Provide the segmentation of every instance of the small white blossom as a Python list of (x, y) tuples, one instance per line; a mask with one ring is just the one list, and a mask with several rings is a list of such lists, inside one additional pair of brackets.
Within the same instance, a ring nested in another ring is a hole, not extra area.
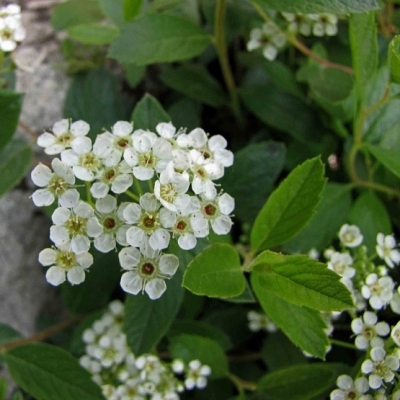
[(207, 378), (211, 373), (211, 368), (207, 365), (202, 365), (199, 360), (191, 360), (188, 365), (188, 369), (186, 374), (186, 378), (184, 382), (186, 388), (190, 390), (194, 389), (196, 387), (202, 389), (206, 387), (207, 383)]
[(0, 50), (6, 52), (10, 52), (14, 51), (17, 46), (17, 43), (25, 39), (26, 32), (21, 22), (21, 10), (19, 5), (15, 4), (10, 4), (0, 8)]
[(377, 241), (376, 250), (380, 258), (383, 259), (390, 268), (394, 268), (394, 266), (400, 262), (400, 251), (394, 248), (398, 245), (397, 244), (395, 238), (391, 235), (386, 236), (382, 233), (378, 233), (377, 237)]
[(338, 17), (333, 14), (324, 13), (320, 14), (304, 14), (296, 13), (298, 14), (288, 13), (281, 13), (285, 19), (289, 22), (288, 31), (295, 33), (299, 33), (305, 36), (309, 36), (312, 34), (319, 37), (325, 36), (333, 36), (337, 34), (338, 30), (337, 23), (338, 25)]
[(331, 392), (330, 396), (330, 400), (366, 400), (369, 398), (363, 395), (369, 390), (369, 386), (368, 381), (365, 377), (358, 377), (355, 381), (348, 375), (340, 375), (337, 379), (336, 383), (338, 388)]
[(55, 249), (49, 248), (42, 250), (39, 254), (39, 262), (44, 266), (50, 266), (46, 273), (46, 278), (49, 283), (55, 286), (62, 284), (67, 278), (70, 283), (74, 285), (82, 283), (85, 279), (85, 272), (93, 263), (93, 256), (89, 253), (85, 252), (78, 254), (76, 254), (70, 251), (70, 243), (66, 243), (66, 244)]
[(157, 299), (164, 293), (167, 287), (164, 279), (171, 278), (175, 273), (179, 264), (179, 260), (175, 255), (169, 254), (163, 254), (158, 251), (154, 250), (149, 245), (143, 247), (142, 252), (133, 247), (127, 247), (121, 250), (119, 254), (119, 259), (121, 267), (127, 271), (122, 275), (120, 283), (124, 291), (135, 295), (142, 291), (147, 293), (152, 300)]
[(84, 121), (80, 120), (72, 123), (68, 119), (64, 119), (57, 122), (53, 125), (52, 132), (45, 132), (38, 137), (37, 143), (40, 147), (44, 147), (45, 154), (53, 155), (62, 153), (66, 149), (71, 147), (72, 140), (78, 137), (82, 137), (87, 135), (91, 127)]
[(361, 244), (363, 240), (363, 236), (357, 226), (353, 225), (344, 224), (340, 229), (339, 234), (339, 238), (341, 242), (344, 246), (352, 248), (357, 247)]
[(328, 268), (334, 271), (339, 275), (343, 277), (348, 279), (353, 278), (356, 272), (355, 268), (350, 267), (353, 263), (353, 258), (349, 255), (351, 254), (345, 253), (333, 252), (330, 257), (328, 264)]
[(383, 321), (378, 323), (378, 318), (375, 312), (366, 311), (362, 317), (357, 318), (352, 321), (351, 326), (352, 331), (357, 335), (355, 340), (355, 344), (358, 349), (364, 350), (370, 347), (383, 347), (384, 341), (381, 337), (388, 335), (390, 331), (389, 325)]
[(392, 382), (395, 376), (394, 372), (399, 368), (399, 359), (395, 356), (386, 356), (385, 350), (381, 347), (373, 347), (370, 353), (371, 360), (370, 358), (362, 363), (361, 369), (363, 373), (369, 375), (369, 384), (370, 388), (375, 390), (380, 388), (383, 382), (383, 381), (387, 383)]
[(254, 332), (257, 332), (261, 330), (264, 330), (268, 332), (276, 332), (277, 328), (275, 324), (264, 314), (258, 313), (254, 311), (249, 311), (247, 315), (248, 320), (249, 324), (249, 329)]
[(74, 207), (77, 203), (79, 199), (79, 192), (71, 186), (75, 184), (75, 177), (70, 166), (69, 166), (56, 158), (53, 160), (51, 165), (54, 171), (42, 164), (37, 165), (33, 170), (31, 174), (31, 178), (34, 184), (42, 188), (35, 191), (32, 195), (32, 199), (35, 205), (40, 207), (51, 205), (57, 197), (59, 204), (63, 207)]
[(369, 300), (369, 303), (374, 310), (379, 310), (386, 306), (391, 300), (393, 296), (394, 283), (392, 278), (389, 276), (380, 277), (380, 279), (377, 274), (373, 273), (373, 274), (368, 275), (365, 281), (365, 285), (362, 285), (361, 292), (365, 300)]

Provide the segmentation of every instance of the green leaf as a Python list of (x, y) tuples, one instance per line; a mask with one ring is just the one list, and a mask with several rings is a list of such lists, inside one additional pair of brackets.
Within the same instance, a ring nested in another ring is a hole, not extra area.
[(329, 347), (329, 340), (325, 331), (327, 327), (319, 311), (295, 305), (284, 300), (260, 284), (257, 274), (251, 274), (251, 281), (254, 292), (260, 303), (263, 309), (271, 319), (288, 337), (294, 344), (313, 356), (323, 359)]
[(223, 299), (224, 300), (231, 303), (245, 304), (256, 303), (256, 300), (249, 284), (246, 280), (245, 283), (245, 288), (243, 292), (239, 295), (231, 298)]
[(0, 379), (0, 400), (6, 400), (7, 388), (7, 383), (5, 379), (1, 378)]
[(100, 45), (109, 44), (118, 36), (119, 32), (117, 28), (110, 26), (103, 25), (99, 23), (91, 23), (87, 24), (74, 25), (67, 30), (70, 37), (75, 40), (85, 44), (94, 45)]
[(107, 18), (114, 22), (117, 26), (121, 27), (125, 25), (124, 16), (124, 0), (98, 0), (99, 6), (101, 10)]
[(400, 83), (400, 35), (395, 35), (392, 39), (389, 45), (388, 52), (388, 64), (389, 64), (391, 80), (396, 83)]
[(328, 390), (334, 388), (337, 377), (344, 372), (348, 372), (346, 367), (342, 364), (334, 363), (313, 363), (315, 364), (298, 365), (294, 365), (277, 371), (271, 372), (266, 375), (259, 381), (258, 386), (259, 391), (266, 394), (273, 400), (309, 400), (319, 395), (319, 398), (326, 398), (322, 395)]
[(57, 4), (54, 8), (51, 21), (53, 27), (57, 30), (63, 30), (76, 25), (99, 21), (104, 18), (104, 16), (100, 8), (97, 0), (71, 0)]
[(171, 116), (171, 119), (176, 127), (183, 127), (188, 129), (188, 131), (200, 126), (202, 107), (200, 103), (190, 99), (186, 98), (181, 98), (181, 99), (172, 104), (167, 110), (169, 115)]
[[(254, 143), (247, 146), (235, 153), (235, 161), (232, 167), (225, 170), (224, 176), (220, 182), (225, 191), (235, 198), (240, 200), (235, 205), (235, 216), (245, 222), (252, 223), (261, 209), (267, 198), (273, 189), (274, 182), (282, 171), (285, 162), (286, 150), (283, 143), (275, 142), (268, 142)], [(261, 164), (264, 167), (260, 168)]]
[(127, 22), (131, 20), (140, 14), (141, 11), (143, 6), (144, 0), (124, 0), (123, 3), (124, 20)]
[(146, 72), (146, 67), (142, 66), (137, 66), (133, 64), (124, 64), (125, 73), (126, 75), (126, 79), (128, 84), (131, 88), (135, 88), (140, 82), (144, 76)]
[(384, 204), (382, 202), (373, 192), (365, 192), (359, 196), (352, 206), (349, 217), (349, 222), (358, 226), (364, 237), (363, 245), (364, 243), (371, 254), (375, 253), (376, 239), (378, 233), (391, 234), (392, 230), (390, 219)]
[(376, 10), (380, 8), (378, 2), (375, 0), (254, 0), (255, 3), (278, 11), (298, 13), (335, 13), (339, 14), (356, 13), (360, 13), (372, 10)]
[(245, 290), (245, 279), (242, 272), (239, 256), (235, 249), (231, 245), (225, 244), (212, 244), (190, 262), (185, 272), (182, 285), (197, 295), (204, 295), (212, 297), (230, 298), (240, 295)]
[(211, 378), (220, 378), (229, 374), (227, 357), (222, 349), (214, 340), (197, 335), (193, 335), (181, 334), (183, 335), (176, 336), (170, 339), (170, 351), (173, 358), (181, 358), (187, 363), (193, 360), (198, 359), (203, 364), (210, 366), (211, 370)]
[(0, 150), (0, 196), (4, 194), (18, 184), (28, 171), (31, 165), (33, 154), (30, 145), (19, 139), (14, 139)]
[(1, 120), (0, 129), (0, 149), (6, 145), (10, 141), (13, 136), (18, 124), (19, 117), (21, 110), (23, 97), (22, 94), (16, 93), (12, 91), (8, 90), (0, 90), (0, 122)]
[(183, 290), (181, 286), (182, 273), (179, 269), (172, 279), (167, 282), (167, 289), (160, 299), (155, 300), (151, 300), (147, 294), (128, 295), (125, 302), (125, 314), (124, 329), (127, 336), (127, 342), (134, 354), (138, 356), (143, 353), (151, 351), (158, 343), (167, 332), (180, 308), (183, 298)]
[[(1, 349), (1, 345), (11, 341), (16, 340), (22, 337), (22, 335), (18, 332), (8, 325), (0, 322), (0, 347)], [(3, 365), (4, 359), (3, 357), (0, 353), (0, 367), (2, 363)]]
[(151, 14), (136, 19), (125, 26), (120, 36), (114, 41), (109, 50), (109, 56), (116, 59), (121, 62), (132, 63), (139, 65), (145, 65), (162, 62), (171, 62), (184, 60), (192, 58), (202, 53), (210, 41), (209, 36), (196, 25), (186, 19), (174, 15), (164, 14)]
[(207, 337), (214, 340), (226, 351), (232, 348), (232, 343), (228, 335), (221, 331), (221, 330), (206, 322), (202, 321), (185, 320), (177, 319), (172, 325), (168, 334), (169, 338), (170, 337), (182, 334), (195, 334), (201, 336)]
[(79, 365), (78, 361), (67, 352), (57, 347), (46, 344), (30, 344), (12, 349), (5, 354), (5, 358), (11, 375), (18, 385), (27, 392), (36, 398), (42, 400), (74, 400), (78, 399), (93, 400), (104, 400), (99, 386), (92, 381), (90, 374)]
[(99, 68), (86, 74), (81, 74), (75, 77), (67, 93), (64, 110), (64, 116), (73, 120), (77, 120), (82, 119), (90, 124), (91, 128), (89, 135), (93, 140), (102, 132), (104, 128), (108, 129), (119, 120), (127, 120), (129, 114), (126, 106), (130, 104), (121, 95), (118, 81), (114, 75), (104, 68)]
[(228, 100), (226, 95), (218, 81), (213, 78), (203, 66), (199, 65), (185, 65), (175, 68), (166, 69), (160, 76), (161, 80), (168, 86), (174, 90), (183, 94), (188, 97), (210, 106), (217, 107), (227, 104)]
[(328, 182), (322, 194), (321, 202), (318, 206), (315, 214), (303, 230), (287, 243), (283, 247), (284, 251), (290, 253), (306, 253), (313, 248), (321, 251), (330, 245), (342, 225), (347, 222), (348, 214), (350, 210), (351, 202), (351, 186)]
[(24, 399), (23, 395), (21, 391), (18, 391), (14, 393), (11, 399), (12, 400), (24, 400)]
[(324, 167), (319, 158), (314, 158), (306, 161), (294, 169), (289, 175), (271, 195), (261, 211), (257, 217), (251, 232), (251, 243), (254, 253), (283, 244), (290, 239), (301, 230), (312, 217), (320, 200), (320, 197), (325, 185), (324, 171)]
[(365, 96), (365, 88), (369, 81), (373, 78), (378, 66), (378, 54), (377, 31), (374, 12), (358, 14), (351, 14), (349, 21), (349, 31), (352, 54), (353, 65), (355, 74), (356, 85), (358, 94), (360, 100), (363, 100)]
[(400, 155), (400, 151), (393, 150), (380, 147), (369, 144), (364, 145), (373, 156), (381, 163), (399, 178), (400, 178), (400, 163), (399, 159)]
[(135, 129), (139, 129), (148, 130), (155, 132), (155, 129), (158, 123), (163, 122), (170, 122), (171, 120), (169, 116), (155, 97), (147, 94), (136, 104), (132, 114), (131, 119), (134, 123)]
[(77, 314), (88, 313), (105, 306), (110, 301), (110, 297), (116, 286), (120, 278), (120, 268), (116, 253), (112, 252), (105, 254), (94, 251), (94, 262), (86, 276), (84, 282), (79, 285), (72, 286), (68, 283), (62, 284), (62, 293), (64, 302), (70, 312)]
[(324, 264), (312, 259), (305, 255), (285, 255), (268, 251), (264, 251), (249, 266), (249, 270), (253, 269), (252, 276), (252, 282), (257, 281), (257, 287), (270, 291), (285, 300), (299, 306), (304, 306), (321, 311), (338, 311), (354, 307), (350, 292), (340, 281), (340, 276), (331, 270)]

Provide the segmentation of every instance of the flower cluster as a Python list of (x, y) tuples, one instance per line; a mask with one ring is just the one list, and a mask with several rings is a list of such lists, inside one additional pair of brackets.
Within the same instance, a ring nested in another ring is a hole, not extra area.
[(298, 33), (305, 36), (309, 36), (312, 35), (320, 37), (325, 36), (333, 36), (337, 34), (338, 30), (337, 23), (338, 25), (338, 18), (336, 15), (327, 13), (317, 14), (285, 13), (285, 12), (281, 14), (288, 23), (289, 23), (288, 28), (289, 32)]
[(18, 42), (21, 42), (25, 38), (26, 34), (25, 30), (22, 25), (21, 20), (21, 10), (19, 5), (15, 4), (10, 4), (6, 6), (0, 7), (0, 50), (6, 52), (10, 52), (14, 51), (16, 47)]
[(89, 371), (93, 379), (102, 389), (104, 397), (109, 400), (179, 400), (179, 394), (185, 390), (200, 389), (205, 388), (207, 384), (207, 378), (211, 373), (210, 366), (202, 365), (199, 360), (193, 360), (186, 364), (180, 359), (175, 359), (168, 363), (163, 361), (157, 356), (153, 354), (144, 354), (138, 357), (134, 355), (127, 344), (126, 336), (122, 329), (124, 320), (124, 305), (119, 301), (114, 301), (109, 304), (108, 309), (99, 320), (95, 321), (92, 326), (83, 332), (82, 339), (85, 344), (85, 353), (79, 360), (82, 367)]
[[(185, 250), (194, 249), (198, 238), (206, 238), (211, 230), (218, 235), (228, 234), (232, 225), (230, 215), (234, 208), (234, 199), (228, 194), (223, 192), (215, 182), (223, 176), (225, 168), (233, 165), (233, 153), (226, 149), (227, 141), (220, 135), (208, 137), (202, 128), (197, 128), (188, 133), (183, 130), (178, 130), (170, 123), (157, 124), (156, 133), (139, 129), (134, 131), (132, 122), (118, 121), (111, 129), (98, 135), (93, 143), (89, 136), (90, 126), (84, 121), (72, 122), (64, 119), (54, 124), (52, 131), (43, 133), (38, 139), (38, 145), (44, 148), (47, 154), (61, 156), (52, 160), (51, 168), (42, 164), (34, 168), (31, 175), (33, 182), (41, 188), (33, 192), (32, 199), (36, 206), (48, 206), (57, 201), (58, 205), (52, 216), (53, 225), (50, 230), (50, 238), (56, 247), (40, 252), (39, 261), (45, 266), (51, 266), (46, 275), (47, 280), (54, 285), (59, 285), (67, 279), (71, 284), (78, 284), (85, 280), (85, 272), (94, 261), (89, 252), (91, 246), (103, 253), (110, 252), (120, 246), (119, 255), (120, 265), (125, 271), (121, 279), (121, 286), (128, 293), (146, 292), (152, 300), (159, 298), (166, 289), (165, 279), (173, 277), (178, 267), (178, 257), (163, 252), (169, 245), (171, 238), (176, 239), (179, 246)], [(82, 200), (79, 189), (86, 185), (86, 194)]]
[(400, 294), (390, 273), (400, 261), (400, 255), (395, 238), (391, 235), (378, 234), (376, 248), (371, 250), (376, 252), (368, 257), (368, 249), (363, 245), (364, 237), (357, 226), (345, 224), (341, 228), (338, 235), (341, 247), (340, 251), (330, 248), (324, 251), (324, 255), (327, 260), (328, 268), (336, 272), (352, 294), (359, 316), (352, 314), (351, 329), (353, 333), (355, 347), (360, 350), (365, 351), (366, 355), (355, 380), (351, 376), (341, 375), (337, 380), (337, 388), (330, 395), (331, 400), (360, 399), (388, 399), (390, 394), (394, 398), (396, 374), (400, 367), (400, 323), (393, 327), (384, 321), (379, 321), (380, 312), (390, 307), (394, 313), (400, 314)]

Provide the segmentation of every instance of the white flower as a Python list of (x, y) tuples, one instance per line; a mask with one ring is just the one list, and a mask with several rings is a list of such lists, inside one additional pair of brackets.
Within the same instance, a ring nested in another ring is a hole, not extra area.
[(207, 378), (211, 373), (211, 368), (207, 365), (202, 365), (199, 360), (191, 360), (188, 365), (188, 369), (186, 374), (186, 378), (184, 382), (185, 386), (188, 390), (192, 390), (196, 387), (202, 389), (206, 387), (207, 383)]
[(321, 37), (325, 35), (330, 36), (336, 35), (338, 30), (337, 26), (338, 20), (337, 15), (324, 13), (320, 14), (302, 14), (282, 13), (283, 17), (289, 22), (288, 31), (295, 33), (299, 33), (305, 36), (310, 36), (312, 32), (312, 35)]
[(72, 210), (62, 207), (57, 208), (53, 213), (52, 220), (54, 224), (50, 229), (50, 239), (58, 246), (65, 244), (71, 240), (71, 250), (77, 254), (89, 251), (90, 245), (90, 241), (88, 237), (97, 237), (102, 233), (103, 229), (94, 214), (93, 208), (88, 204), (80, 200)]
[(70, 147), (73, 139), (77, 137), (82, 137), (87, 135), (91, 127), (84, 121), (80, 120), (72, 123), (68, 119), (64, 119), (57, 122), (53, 125), (52, 132), (45, 132), (38, 137), (37, 144), (41, 147), (45, 148), (45, 153), (51, 155), (59, 154), (66, 149)]
[(96, 150), (92, 150), (92, 142), (89, 137), (81, 136), (72, 140), (71, 145), (71, 149), (68, 149), (61, 152), (61, 160), (71, 166), (76, 177), (84, 181), (93, 181), (98, 173), (103, 167), (103, 163)]
[(182, 374), (184, 372), (185, 366), (185, 365), (182, 359), (174, 359), (171, 365), (171, 369), (172, 369), (174, 373), (178, 374)]
[(93, 148), (94, 152), (103, 160), (104, 165), (109, 166), (114, 166), (118, 165), (125, 149), (132, 145), (132, 139), (133, 123), (126, 121), (117, 121), (111, 129), (112, 133), (107, 131), (97, 136)]
[(158, 124), (157, 123), (156, 129), (157, 133), (162, 137), (165, 139), (170, 140), (172, 140), (176, 135), (176, 130), (175, 126), (170, 123), (167, 123), (163, 122)]
[(394, 266), (400, 262), (400, 251), (394, 248), (398, 245), (397, 244), (394, 237), (391, 235), (386, 236), (382, 233), (378, 233), (377, 238), (377, 243), (376, 250), (380, 258), (383, 259), (390, 268), (394, 268)]
[(396, 345), (400, 347), (400, 322), (399, 322), (392, 328), (391, 333), (391, 337), (396, 344)]
[(200, 209), (200, 204), (197, 197), (191, 196), (189, 205), (187, 207), (176, 213), (164, 208), (161, 209), (160, 214), (160, 223), (166, 228), (171, 230), (174, 238), (178, 237), (178, 244), (182, 249), (187, 250), (193, 249), (197, 243), (197, 237), (206, 237), (209, 233), (209, 229), (207, 220), (203, 218), (191, 218), (192, 213)]
[(339, 275), (345, 278), (353, 278), (356, 272), (355, 268), (352, 268), (353, 260), (349, 253), (345, 253), (333, 252), (330, 257), (328, 264), (328, 268), (334, 271)]
[(363, 236), (360, 232), (359, 228), (357, 226), (353, 225), (344, 224), (340, 229), (339, 234), (339, 238), (341, 242), (344, 246), (352, 248), (355, 247), (359, 246), (362, 242), (363, 240)]
[(392, 278), (390, 276), (386, 276), (378, 278), (377, 274), (373, 273), (373, 274), (368, 275), (365, 281), (365, 285), (362, 286), (361, 291), (364, 298), (368, 300), (372, 308), (376, 310), (379, 310), (386, 306), (391, 300), (393, 296), (394, 283)]
[(192, 148), (199, 149), (204, 148), (207, 144), (208, 138), (206, 132), (201, 128), (196, 128), (187, 134), (183, 133), (177, 136), (176, 141), (179, 147), (186, 148)]
[(39, 254), (39, 262), (44, 266), (52, 266), (47, 270), (46, 277), (47, 281), (52, 285), (57, 286), (64, 282), (67, 278), (70, 283), (74, 285), (82, 283), (85, 279), (85, 272), (93, 263), (93, 258), (91, 254), (86, 252), (76, 254), (70, 251), (70, 243), (66, 243), (66, 244), (55, 249), (49, 248), (42, 250)]
[(107, 335), (107, 334), (100, 337), (94, 356), (96, 358), (99, 360), (102, 366), (108, 368), (114, 365), (122, 364), (127, 352), (126, 347), (126, 338), (124, 334), (120, 333), (119, 335), (115, 337)]
[(319, 259), (320, 255), (319, 251), (315, 248), (311, 248), (308, 253), (308, 257), (312, 259), (317, 260)]
[(102, 170), (100, 170), (96, 176), (96, 181), (91, 186), (90, 191), (94, 198), (104, 198), (108, 194), (110, 189), (113, 193), (120, 194), (126, 192), (133, 183), (133, 178), (131, 174), (131, 169), (124, 160), (120, 164), (113, 166), (106, 167)]
[(147, 239), (151, 247), (155, 250), (161, 250), (167, 248), (170, 240), (170, 236), (169, 232), (161, 227), (159, 216), (160, 203), (156, 198), (154, 194), (146, 193), (145, 195), (141, 196), (139, 201), (140, 205), (133, 203), (129, 204), (125, 209), (123, 215), (128, 224), (135, 224), (127, 230), (126, 237), (128, 244), (134, 247), (142, 247)]
[(133, 175), (140, 180), (147, 180), (153, 178), (155, 172), (160, 173), (164, 171), (169, 161), (172, 160), (172, 144), (163, 138), (158, 137), (153, 133), (148, 131), (138, 130), (134, 132), (133, 139), (133, 146), (126, 149), (124, 153), (124, 158), (128, 165), (132, 167)]
[(368, 398), (362, 395), (369, 390), (369, 386), (368, 381), (365, 377), (358, 377), (355, 381), (348, 375), (340, 375), (337, 379), (336, 383), (339, 389), (332, 391), (330, 395), (330, 400), (353, 400), (360, 399), (367, 400)]
[(97, 200), (95, 206), (97, 213), (98, 219), (103, 228), (103, 233), (99, 236), (95, 238), (94, 243), (95, 248), (101, 252), (106, 253), (114, 249), (116, 245), (116, 242), (123, 246), (127, 246), (126, 233), (129, 227), (125, 222), (123, 215), (123, 211), (127, 207), (129, 203), (122, 203), (117, 209), (117, 199), (111, 195), (108, 194), (103, 198)]
[(128, 247), (121, 250), (119, 254), (119, 259), (121, 267), (127, 271), (121, 276), (121, 287), (127, 292), (135, 295), (142, 291), (147, 293), (152, 300), (157, 299), (163, 294), (166, 289), (166, 284), (164, 279), (173, 277), (179, 265), (179, 260), (175, 255), (169, 254), (163, 254), (158, 251), (154, 250), (149, 246), (145, 246), (141, 253), (139, 250), (133, 247)]
[(21, 10), (18, 4), (10, 4), (0, 8), (0, 50), (5, 52), (9, 52), (14, 51), (17, 45), (17, 42), (20, 42), (25, 39), (26, 33), (21, 23)]
[(384, 340), (377, 336), (385, 336), (389, 334), (390, 330), (389, 325), (383, 321), (378, 323), (378, 318), (375, 312), (366, 311), (362, 317), (357, 318), (352, 321), (351, 326), (352, 331), (357, 335), (355, 340), (355, 344), (358, 349), (364, 350), (370, 347), (383, 347), (384, 343)]
[(383, 381), (388, 383), (392, 381), (395, 376), (394, 372), (399, 368), (399, 359), (395, 356), (385, 356), (386, 354), (385, 350), (381, 347), (373, 347), (370, 353), (371, 359), (366, 360), (362, 364), (361, 369), (363, 373), (369, 375), (369, 386), (375, 390), (381, 387)]
[(249, 311), (247, 315), (247, 316), (249, 323), (249, 329), (254, 332), (261, 331), (259, 330), (264, 330), (268, 332), (276, 332), (277, 328), (275, 324), (264, 314), (258, 313), (254, 311)]
[(75, 177), (70, 166), (69, 166), (56, 158), (52, 160), (52, 166), (54, 173), (46, 166), (42, 164), (37, 165), (33, 170), (31, 174), (31, 178), (34, 184), (42, 188), (35, 191), (32, 195), (32, 200), (36, 206), (47, 206), (52, 204), (57, 197), (60, 205), (63, 207), (74, 207), (77, 203), (79, 199), (79, 192), (75, 189), (71, 188), (75, 181)]
[(234, 199), (228, 193), (224, 193), (218, 196), (213, 200), (203, 199), (200, 204), (200, 209), (191, 215), (191, 222), (193, 226), (200, 226), (198, 219), (202, 222), (204, 220), (209, 221), (214, 232), (219, 235), (229, 234), (232, 224), (231, 218), (229, 216), (233, 210), (235, 205)]
[(190, 201), (190, 196), (186, 193), (189, 188), (189, 177), (187, 173), (177, 173), (174, 169), (173, 161), (168, 163), (166, 168), (160, 175), (159, 180), (156, 181), (154, 187), (154, 193), (156, 197), (161, 203), (165, 207), (171, 211), (176, 212), (187, 207)]

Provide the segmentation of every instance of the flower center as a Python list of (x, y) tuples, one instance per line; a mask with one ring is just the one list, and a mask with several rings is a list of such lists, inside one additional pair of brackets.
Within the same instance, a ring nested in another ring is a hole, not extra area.
[(375, 335), (374, 329), (373, 328), (369, 326), (365, 326), (363, 330), (363, 336), (369, 339), (373, 338)]
[(152, 263), (147, 262), (142, 265), (142, 273), (145, 275), (152, 275), (155, 269), (155, 268)]
[(112, 182), (116, 176), (116, 172), (114, 168), (109, 168), (111, 169), (106, 169), (103, 175), (105, 181), (108, 182)]
[(204, 213), (208, 216), (214, 216), (216, 214), (217, 208), (212, 204), (207, 204), (204, 208)]
[(374, 363), (375, 369), (375, 371), (379, 376), (384, 377), (385, 375), (388, 371), (388, 369), (384, 361), (385, 360), (380, 360), (382, 361), (377, 361)]
[(357, 398), (357, 394), (352, 390), (350, 390), (349, 392), (348, 390), (347, 397), (347, 398), (353, 400), (351, 399), (355, 399)]
[(124, 149), (125, 148), (129, 145), (129, 141), (127, 139), (123, 138), (122, 138), (117, 141), (117, 146)]
[(89, 170), (94, 170), (98, 168), (100, 163), (99, 164), (99, 160), (97, 157), (94, 153), (90, 152), (82, 155), (80, 161), (80, 165), (83, 167), (88, 169)]
[(68, 132), (56, 137), (56, 143), (63, 144), (63, 145), (67, 145), (71, 142), (72, 138), (72, 136), (70, 132)]
[(65, 192), (67, 187), (67, 184), (64, 179), (56, 175), (54, 175), (51, 180), (48, 186), (49, 191), (56, 195), (59, 195)]
[(176, 225), (176, 229), (179, 230), (183, 231), (187, 227), (187, 223), (186, 222), (181, 220), (182, 221), (178, 221), (178, 223)]
[(68, 232), (73, 236), (81, 235), (85, 233), (87, 224), (87, 220), (83, 218), (76, 215), (74, 215), (67, 221), (65, 225)]
[(147, 228), (154, 228), (155, 222), (155, 221), (152, 215), (146, 215), (143, 219), (143, 225)]
[(56, 265), (57, 265), (66, 270), (68, 270), (77, 265), (76, 258), (75, 254), (73, 252), (65, 251), (59, 251), (56, 257)]
[(376, 283), (370, 286), (370, 290), (372, 295), (377, 295), (378, 297), (381, 293), (383, 289), (378, 283)]
[(352, 233), (348, 232), (346, 233), (345, 233), (343, 237), (343, 241), (346, 243), (352, 243), (350, 242), (354, 241), (355, 237)]
[(162, 185), (161, 184), (160, 191), (160, 197), (164, 200), (170, 203), (173, 203), (177, 195), (177, 193), (172, 184), (170, 183)]
[(154, 155), (150, 152), (146, 153), (143, 153), (139, 154), (138, 160), (138, 164), (144, 167), (152, 167), (155, 165), (156, 161)]

